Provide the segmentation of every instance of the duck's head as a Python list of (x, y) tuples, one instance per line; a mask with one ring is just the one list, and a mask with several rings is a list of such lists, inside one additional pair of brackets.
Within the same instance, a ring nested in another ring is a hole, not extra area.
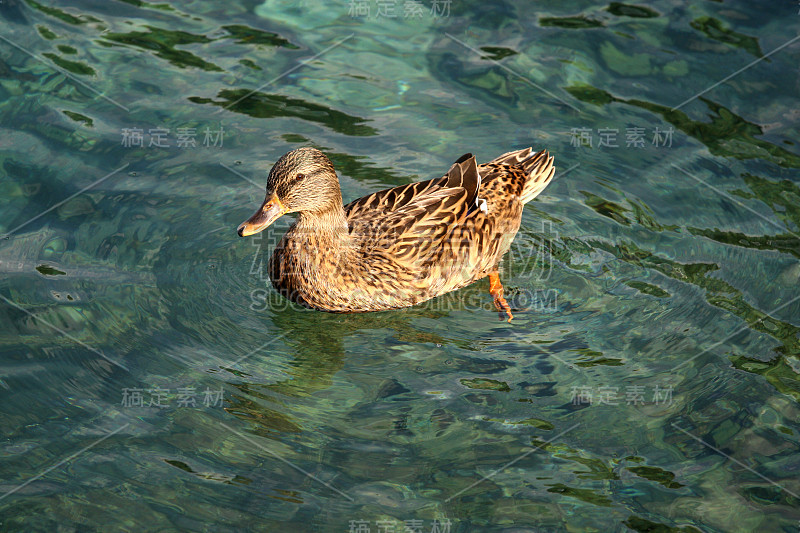
[(342, 202), (339, 183), (332, 163), (322, 152), (314, 148), (306, 147), (291, 151), (281, 157), (275, 164), (268, 175), (265, 201), (253, 216), (239, 226), (238, 231), (239, 236), (248, 236), (262, 231), (284, 214), (296, 212), (312, 215), (321, 215), (333, 209), (341, 209)]

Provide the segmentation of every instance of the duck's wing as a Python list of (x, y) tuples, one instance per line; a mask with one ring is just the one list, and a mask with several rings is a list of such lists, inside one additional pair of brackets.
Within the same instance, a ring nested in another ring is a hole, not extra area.
[(395, 211), (413, 200), (422, 196), (434, 189), (441, 188), (435, 182), (441, 182), (441, 178), (412, 183), (388, 189), (381, 190), (358, 199), (344, 206), (348, 222), (363, 223), (384, 213)]
[(453, 232), (477, 207), (481, 181), (474, 156), (466, 154), (453, 164), (447, 174), (443, 177), (377, 192), (354, 202), (345, 207), (352, 232), (360, 232), (365, 253), (380, 254), (411, 269), (421, 269), (442, 258), (452, 246), (450, 242)]
[(466, 201), (468, 205), (477, 207), (478, 194), (481, 186), (481, 177), (474, 157), (471, 153), (467, 153), (460, 158), (453, 164), (445, 177), (447, 180), (446, 187), (460, 187), (465, 189), (468, 195)]
[(462, 223), (469, 213), (468, 195), (466, 189), (444, 187), (431, 190), (409, 202), (394, 212), (385, 214), (383, 218), (374, 228), (371, 240), (366, 244), (372, 249), (411, 269), (423, 269), (442, 256), (443, 250), (448, 247), (454, 229)]
[(423, 198), (428, 194), (441, 188), (464, 188), (470, 195), (468, 200), (474, 202), (477, 197), (481, 181), (476, 162), (474, 157), (469, 153), (464, 155), (455, 162), (445, 176), (424, 181), (418, 182), (379, 191), (355, 200), (344, 207), (348, 220), (363, 220), (377, 216), (377, 213), (395, 212), (411, 202)]

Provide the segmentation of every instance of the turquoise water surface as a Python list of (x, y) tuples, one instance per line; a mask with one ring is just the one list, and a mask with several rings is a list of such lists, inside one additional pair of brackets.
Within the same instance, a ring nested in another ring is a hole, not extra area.
[[(709, 1), (629, 4), (601, 2), (359, 1), (334, 2), (127, 0), (3, 0), (0, 4), (0, 457), (0, 531), (307, 531), (377, 533), (608, 531), (798, 531), (800, 527), (800, 106), (800, 7), (792, 2)], [(410, 309), (368, 314), (327, 314), (288, 304), (269, 286), (265, 261), (292, 220), (287, 216), (258, 237), (239, 239), (235, 229), (262, 202), (267, 172), (280, 155), (299, 146), (315, 146), (328, 154), (338, 170), (346, 202), (384, 188), (441, 175), (466, 151), (482, 162), (516, 148), (549, 149), (559, 166), (554, 182), (524, 210), (522, 227), (500, 273), (516, 317), (510, 324), (498, 319), (485, 281)]]

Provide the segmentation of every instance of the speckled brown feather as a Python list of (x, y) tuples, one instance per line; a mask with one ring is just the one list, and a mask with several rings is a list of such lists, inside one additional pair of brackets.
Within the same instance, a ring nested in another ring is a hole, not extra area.
[[(410, 306), (470, 284), (492, 272), (509, 247), (520, 225), (523, 206), (542, 191), (554, 176), (553, 159), (544, 150), (535, 154), (528, 148), (505, 154), (477, 168), (477, 178), (471, 174), (470, 166), (476, 167), (470, 153), (464, 156), (442, 177), (380, 191), (361, 198), (343, 207), (347, 227), (336, 227), (335, 213), (328, 221), (323, 217), (302, 217), (287, 232), (270, 260), (270, 274), (273, 284), (284, 296), (312, 308), (340, 312), (376, 311)], [(485, 200), (485, 210), (478, 207)]]

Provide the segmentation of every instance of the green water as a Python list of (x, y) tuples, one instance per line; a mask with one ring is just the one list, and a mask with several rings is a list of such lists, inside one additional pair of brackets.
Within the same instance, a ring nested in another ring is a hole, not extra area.
[[(705, 1), (694, 3), (490, 2), (277, 2), (4, 0), (0, 5), (0, 392), (0, 529), (4, 531), (321, 531), (328, 532), (797, 531), (800, 524), (800, 289), (800, 148), (798, 7), (790, 2)], [(262, 269), (288, 218), (257, 238), (239, 239), (234, 230), (261, 202), (267, 170), (287, 150), (309, 144), (325, 150), (338, 168), (346, 201), (386, 187), (440, 175), (466, 151), (483, 161), (526, 146), (551, 150), (559, 169), (554, 182), (524, 212), (522, 227), (501, 273), (516, 318), (510, 325), (498, 319), (485, 281), (415, 308), (374, 314), (331, 315), (290, 306), (273, 292)]]

